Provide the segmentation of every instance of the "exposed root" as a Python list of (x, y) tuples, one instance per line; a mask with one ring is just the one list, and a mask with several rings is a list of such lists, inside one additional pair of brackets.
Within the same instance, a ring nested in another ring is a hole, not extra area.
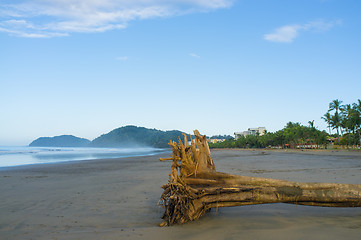
[(186, 185), (180, 184), (175, 184), (169, 183), (161, 187), (165, 190), (164, 191), (159, 202), (159, 204), (164, 206), (165, 210), (162, 219), (164, 219), (162, 226), (177, 224), (181, 224), (190, 221), (194, 219), (194, 206), (193, 201), (196, 197), (195, 193), (192, 192)]

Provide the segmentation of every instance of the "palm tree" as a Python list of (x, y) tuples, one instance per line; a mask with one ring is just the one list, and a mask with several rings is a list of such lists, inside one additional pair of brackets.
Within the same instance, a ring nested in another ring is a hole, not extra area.
[(358, 100), (358, 104), (355, 104), (354, 102), (354, 107), (355, 105), (357, 109), (361, 114), (361, 101), (359, 98)]
[(348, 132), (352, 132), (355, 133), (356, 123), (356, 116), (358, 113), (355, 107), (351, 106), (351, 104), (346, 104), (342, 110), (341, 108), (341, 113), (343, 117), (343, 122), (344, 128), (348, 130)]
[(356, 120), (357, 112), (355, 108), (350, 105), (352, 104), (346, 104), (342, 110), (341, 108), (342, 122), (341, 124), (348, 134), (348, 144), (351, 143), (351, 133), (352, 131), (352, 135), (355, 136), (356, 122)]
[(308, 125), (309, 124), (311, 129), (312, 129), (316, 128), (314, 126), (314, 120), (310, 121), (308, 121)]
[(353, 108), (355, 109), (356, 119), (355, 118), (356, 126), (356, 132), (358, 132), (359, 145), (360, 144), (361, 146), (361, 101), (359, 98), (357, 103), (353, 103)]
[(343, 107), (342, 105), (341, 105), (343, 101), (341, 101), (337, 99), (335, 100), (333, 100), (329, 105), (329, 110), (328, 110), (329, 112), (335, 110), (337, 114)]
[(338, 143), (339, 141), (339, 129), (342, 133), (341, 125), (342, 121), (342, 116), (340, 116), (339, 111), (343, 110), (345, 108), (341, 105), (342, 103), (343, 102), (337, 99), (335, 100), (334, 100), (329, 104), (329, 108), (328, 112), (335, 111), (334, 115), (332, 117), (331, 115), (332, 122), (331, 120), (331, 125), (333, 129), (336, 129), (337, 133)]
[(316, 143), (318, 149), (320, 137), (320, 132), (318, 131), (317, 130), (314, 124), (314, 121), (316, 120), (311, 120), (313, 121), (308, 121), (309, 126), (310, 130), (310, 139), (311, 137), (310, 141), (314, 143)]
[[(336, 129), (337, 135), (338, 143), (340, 142), (340, 138), (339, 129), (341, 129), (342, 123), (342, 119), (340, 115), (335, 113), (334, 115), (331, 115), (331, 125), (332, 129)], [(342, 130), (341, 131), (342, 133)]]
[(329, 133), (331, 136), (331, 116), (329, 112), (328, 111), (325, 115), (324, 113), (324, 116), (320, 118), (326, 121), (328, 129), (329, 129)]

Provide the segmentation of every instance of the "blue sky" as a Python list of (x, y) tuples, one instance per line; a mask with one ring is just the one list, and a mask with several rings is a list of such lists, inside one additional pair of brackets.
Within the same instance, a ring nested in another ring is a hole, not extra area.
[(25, 145), (37, 137), (69, 134), (92, 139), (115, 128), (129, 124), (164, 130), (176, 129), (191, 133), (194, 128), (207, 135), (230, 134), (252, 127), (265, 126), (268, 131), (276, 131), (283, 128), (288, 121), (299, 122), (305, 125), (312, 119), (321, 131), (327, 128), (321, 117), (328, 109), (328, 105), (334, 98), (350, 104), (361, 98), (361, 14), (361, 2), (357, 0), (305, 0), (301, 1), (281, 0), (181, 0), (174, 1), (154, 0), (25, 0), (0, 1), (0, 99), (1, 107), (0, 130), (0, 145)]

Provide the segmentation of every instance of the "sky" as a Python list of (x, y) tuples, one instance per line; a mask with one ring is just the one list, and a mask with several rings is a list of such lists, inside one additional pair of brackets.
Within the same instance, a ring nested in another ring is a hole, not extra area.
[(335, 99), (342, 100), (344, 104), (356, 102), (361, 96), (361, 1), (353, 0), (134, 0), (0, 0), (0, 145), (26, 145), (38, 137), (70, 134), (91, 140), (116, 128), (127, 125), (133, 125), (162, 130), (179, 130), (189, 133), (196, 129), (205, 135), (228, 134), (262, 126), (271, 132), (279, 131), (290, 121), (306, 125), (313, 119), (319, 130), (326, 130), (326, 124), (321, 118), (327, 111), (330, 102)]

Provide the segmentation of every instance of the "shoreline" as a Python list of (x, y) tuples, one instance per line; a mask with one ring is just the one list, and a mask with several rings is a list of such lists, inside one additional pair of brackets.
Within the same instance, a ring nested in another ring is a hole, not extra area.
[[(141, 161), (148, 158), (152, 159), (160, 157), (168, 156), (170, 152), (169, 153), (164, 152), (158, 153), (147, 155), (135, 156), (131, 156), (112, 158), (93, 159), (77, 160), (61, 161), (57, 162), (39, 163), (26, 164), (22, 165), (8, 166), (0, 167), (0, 174), (3, 172), (16, 172), (39, 171), (54, 170), (58, 169), (60, 171), (65, 168), (81, 167), (82, 164), (84, 168), (90, 168), (91, 166), (112, 165), (112, 167), (118, 167), (124, 163), (125, 164), (134, 161), (134, 162)], [(112, 169), (116, 170), (117, 168)]]
[[(169, 157), (170, 153), (163, 153), (158, 155), (112, 159), (90, 160), (35, 165), (19, 166), (0, 171), (0, 190), (2, 197), (0, 204), (0, 238), (5, 240), (36, 239), (62, 239), (66, 240), (85, 239), (91, 240), (100, 239), (195, 239), (199, 240), (212, 239), (286, 239), (318, 239), (327, 236), (327, 240), (346, 239), (357, 239), (361, 233), (361, 208), (324, 208), (284, 204), (276, 204), (254, 205), (213, 210), (197, 221), (186, 224), (163, 228), (159, 227), (163, 210), (157, 204), (162, 193), (162, 185), (167, 183), (171, 165), (170, 161), (160, 162), (158, 157)], [(211, 153), (218, 171), (240, 175), (273, 178), (306, 182), (333, 182), (361, 184), (361, 155), (348, 154), (320, 155), (290, 152), (265, 151), (261, 150), (218, 150)]]
[[(247, 152), (282, 153), (312, 154), (313, 155), (330, 155), (361, 156), (361, 151), (353, 149), (281, 149), (259, 148), (223, 148), (210, 148), (211, 152), (234, 151)], [(78, 160), (61, 161), (57, 162), (39, 163), (33, 163), (21, 165), (10, 166), (6, 166), (0, 167), (0, 172), (4, 171), (21, 170), (25, 170), (28, 168), (32, 168), (52, 166), (61, 165), (74, 164), (78, 164), (94, 162), (95, 163), (100, 162), (104, 163), (110, 161), (121, 161), (122, 159), (127, 160), (135, 158), (151, 157), (155, 157), (164, 155), (171, 156), (171, 150), (166, 151), (152, 153), (147, 155), (140, 155), (119, 157), (109, 158), (101, 158)]]
[(84, 159), (78, 159), (72, 160), (74, 159), (51, 162), (53, 161), (38, 163), (39, 162), (33, 163), (28, 163), (19, 165), (7, 166), (0, 166), (0, 172), (18, 168), (22, 169), (26, 169), (28, 167), (45, 166), (49, 165), (50, 166), (60, 164), (68, 164), (83, 163), (97, 161), (102, 161), (102, 162), (110, 160), (115, 160), (119, 161), (122, 159), (135, 158), (140, 157), (155, 156), (165, 154), (167, 154), (171, 152), (170, 150), (163, 150), (161, 151), (152, 153), (144, 155), (140, 154), (136, 154), (131, 156), (126, 156), (114, 157), (104, 158)]
[(355, 149), (289, 149), (281, 149), (261, 148), (248, 148), (250, 149), (244, 148), (211, 148), (210, 150), (215, 152), (224, 150), (231, 151), (257, 151), (272, 152), (276, 152), (280, 153), (285, 152), (291, 153), (308, 154), (313, 154), (324, 155), (327, 153), (331, 155), (337, 154), (350, 155), (361, 155), (361, 150)]

